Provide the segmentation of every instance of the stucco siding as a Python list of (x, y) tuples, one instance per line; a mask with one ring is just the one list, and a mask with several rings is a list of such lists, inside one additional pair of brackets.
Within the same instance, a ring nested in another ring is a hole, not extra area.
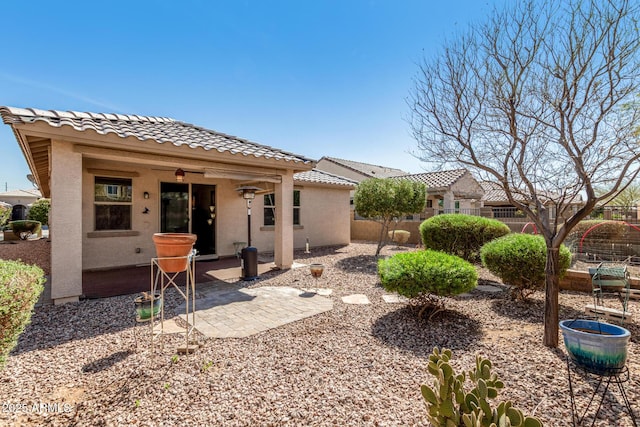
[[(84, 158), (82, 169), (82, 268), (86, 270), (105, 269), (121, 266), (149, 264), (151, 258), (156, 256), (152, 238), (153, 233), (160, 232), (160, 191), (162, 182), (175, 182), (174, 172), (110, 161)], [(294, 248), (304, 248), (308, 237), (311, 246), (348, 244), (350, 240), (349, 205), (349, 189), (309, 184), (294, 187), (301, 191), (300, 226), (295, 226), (293, 232)], [(238, 183), (228, 179), (206, 179), (200, 174), (187, 174), (184, 184), (215, 185), (216, 189), (216, 255), (222, 257), (235, 255), (234, 242), (247, 242), (247, 213), (246, 202), (236, 190)], [(120, 232), (101, 232), (95, 230), (94, 176), (109, 175), (108, 171), (113, 171), (113, 176), (136, 175), (131, 177), (132, 187), (131, 230)], [(264, 227), (264, 193), (259, 193), (252, 203), (252, 244), (261, 252), (273, 252), (275, 245), (275, 227)], [(149, 193), (149, 199), (144, 198), (144, 192)], [(143, 213), (147, 207), (148, 213)]]
[(82, 237), (81, 228), (78, 223), (82, 210), (82, 158), (80, 154), (73, 152), (72, 144), (62, 141), (53, 141), (51, 148), (52, 154), (50, 183), (52, 196), (55, 200), (51, 207), (50, 215), (52, 243), (51, 248), (51, 273), (52, 283), (51, 298), (57, 303), (67, 302), (77, 300), (82, 291), (82, 247), (81, 243)]

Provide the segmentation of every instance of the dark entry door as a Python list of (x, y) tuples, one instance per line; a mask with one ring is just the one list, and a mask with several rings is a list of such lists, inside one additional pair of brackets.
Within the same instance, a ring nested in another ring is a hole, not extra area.
[(191, 199), (192, 203), (192, 232), (198, 236), (195, 246), (199, 255), (210, 255), (216, 253), (215, 242), (216, 208), (216, 187), (211, 185), (196, 184), (192, 184), (192, 195)]

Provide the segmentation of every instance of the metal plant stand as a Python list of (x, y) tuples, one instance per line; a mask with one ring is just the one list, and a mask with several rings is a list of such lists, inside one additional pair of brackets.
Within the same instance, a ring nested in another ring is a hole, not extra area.
[[(153, 316), (151, 320), (152, 336), (152, 346), (159, 340), (163, 349), (162, 337), (166, 334), (180, 333), (185, 335), (185, 342), (184, 347), (178, 347), (177, 351), (181, 353), (190, 353), (196, 350), (199, 346), (191, 337), (195, 329), (195, 251), (192, 251), (188, 256), (179, 257), (151, 258), (151, 293), (152, 297), (158, 293), (163, 302), (159, 317), (160, 329), (156, 331)], [(172, 285), (185, 300), (186, 306), (185, 310), (186, 322), (185, 330), (180, 332), (172, 331), (165, 331), (164, 325), (165, 309), (165, 291)], [(187, 263), (186, 270), (178, 272), (166, 272), (161, 268), (159, 260), (187, 259)], [(183, 289), (178, 282), (178, 276), (184, 272), (185, 274), (185, 281)]]
[[(627, 366), (601, 375), (593, 373), (576, 364), (567, 355), (567, 367), (571, 404), (573, 427), (582, 426), (586, 416), (592, 404), (598, 397), (598, 393), (601, 392), (600, 400), (591, 425), (594, 426), (599, 414), (603, 402), (611, 384), (616, 384), (624, 402), (626, 408), (635, 427), (638, 427), (635, 416), (624, 388), (624, 383), (629, 382), (629, 370)], [(593, 392), (589, 398), (587, 406), (581, 416), (577, 410), (576, 398), (573, 387), (573, 383), (576, 379), (572, 379), (572, 371), (579, 373), (584, 377), (590, 378), (594, 379), (597, 383)]]

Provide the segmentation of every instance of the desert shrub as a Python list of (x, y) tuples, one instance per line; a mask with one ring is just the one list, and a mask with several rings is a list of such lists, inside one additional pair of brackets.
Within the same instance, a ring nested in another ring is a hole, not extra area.
[(18, 338), (30, 320), (33, 308), (43, 288), (44, 274), (40, 267), (27, 265), (17, 261), (10, 261), (0, 260), (0, 368), (4, 365), (10, 351), (15, 347)]
[(39, 221), (23, 220), (19, 220), (17, 221), (11, 221), (9, 224), (14, 235), (20, 237), (20, 239), (25, 240), (31, 235), (39, 233), (41, 229), (41, 224)]
[(420, 317), (427, 309), (431, 309), (431, 316), (443, 309), (443, 302), (436, 297), (457, 295), (474, 289), (477, 284), (477, 274), (473, 265), (458, 257), (431, 250), (422, 250), (397, 254), (389, 258), (378, 260), (378, 274), (384, 289), (414, 300), (419, 305), (423, 306), (419, 314)]
[(50, 199), (42, 198), (33, 203), (29, 209), (27, 217), (28, 220), (38, 221), (43, 225), (48, 225), (48, 219), (50, 207)]
[(404, 244), (409, 240), (411, 232), (404, 230), (395, 230), (393, 231), (389, 231), (388, 234), (389, 238), (391, 239), (399, 245)]
[(0, 204), (0, 230), (4, 229), (3, 228), (7, 223), (11, 216), (12, 212), (12, 207), (7, 205), (4, 205)]
[(442, 214), (428, 219), (420, 225), (420, 232), (425, 248), (444, 252), (458, 256), (470, 262), (476, 262), (480, 260), (480, 248), (487, 242), (510, 233), (509, 226), (497, 220), (483, 217), (460, 214)]
[[(547, 249), (544, 238), (538, 235), (521, 234), (515, 233), (494, 240), (484, 245), (481, 250), (482, 264), (506, 284), (512, 286), (512, 296), (517, 299), (526, 299), (533, 291), (545, 289), (545, 269)], [(563, 275), (571, 264), (571, 251), (563, 244), (560, 249), (559, 266), (559, 275)]]

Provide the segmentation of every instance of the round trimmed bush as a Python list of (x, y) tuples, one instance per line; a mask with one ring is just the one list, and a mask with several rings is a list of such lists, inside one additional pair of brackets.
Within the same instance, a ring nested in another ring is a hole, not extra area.
[[(547, 250), (543, 236), (535, 235), (514, 233), (494, 240), (484, 245), (481, 250), (482, 264), (505, 283), (512, 286), (512, 295), (518, 299), (525, 299), (530, 294), (537, 290), (543, 290), (545, 285), (545, 269)], [(571, 253), (565, 245), (560, 245), (559, 276), (563, 275), (569, 267), (571, 262)]]
[(30, 235), (38, 234), (41, 230), (41, 223), (37, 221), (27, 220), (17, 220), (15, 221), (10, 221), (9, 225), (14, 235), (18, 237), (23, 240), (26, 240)]
[(467, 292), (475, 288), (477, 284), (477, 274), (473, 265), (458, 257), (433, 250), (416, 251), (400, 253), (386, 259), (378, 260), (378, 273), (384, 289), (390, 292), (395, 292), (408, 298), (413, 298), (428, 294), (439, 296), (449, 296)]
[(470, 262), (478, 262), (480, 258), (480, 249), (485, 243), (510, 233), (510, 229), (506, 224), (494, 219), (461, 214), (442, 214), (428, 219), (420, 225), (420, 232), (425, 248), (444, 252), (458, 256)]

